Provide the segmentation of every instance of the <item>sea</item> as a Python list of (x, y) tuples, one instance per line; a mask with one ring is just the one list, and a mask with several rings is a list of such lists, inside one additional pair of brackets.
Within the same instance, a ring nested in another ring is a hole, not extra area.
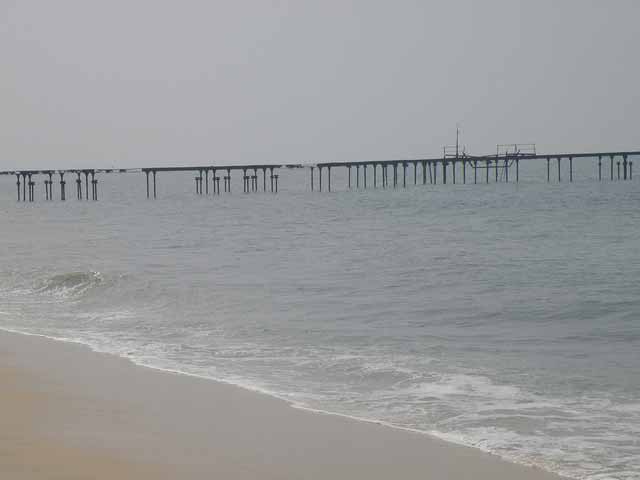
[(569, 183), (568, 162), (562, 164), (562, 182), (558, 182), (555, 161), (547, 184), (546, 162), (521, 161), (518, 184), (513, 173), (496, 184), (493, 170), (487, 185), (484, 170), (467, 169), (465, 185), (459, 165), (455, 186), (450, 182), (422, 185), (422, 170), (407, 169), (406, 188), (399, 168), (399, 188), (381, 188), (379, 168), (375, 190), (370, 167), (366, 191), (361, 168), (359, 189), (352, 169), (352, 189), (348, 189), (346, 169), (332, 168), (332, 192), (318, 192), (318, 169), (312, 193), (309, 169), (281, 169), (277, 194), (262, 191), (262, 173), (258, 171), (260, 192), (243, 194), (239, 172), (234, 172), (232, 193), (196, 195), (194, 173), (158, 173), (156, 200), (147, 199), (144, 173), (98, 174), (98, 201), (76, 200), (74, 177), (67, 177), (67, 202), (59, 201), (59, 184), (54, 184), (55, 201), (44, 201), (44, 177), (37, 178), (35, 203), (18, 202), (15, 177), (0, 177), (0, 328), (75, 342), (149, 366), (226, 382), (287, 400), (293, 407), (333, 413), (429, 434), (576, 479), (623, 480), (640, 479), (640, 190), (637, 181), (610, 181), (607, 161), (603, 164), (603, 182), (597, 180), (597, 159), (574, 160), (573, 182)]

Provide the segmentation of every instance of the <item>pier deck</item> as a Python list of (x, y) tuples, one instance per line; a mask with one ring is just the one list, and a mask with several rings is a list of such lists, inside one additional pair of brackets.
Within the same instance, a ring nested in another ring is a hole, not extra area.
[[(318, 190), (322, 192), (323, 170), (326, 171), (327, 190), (331, 192), (331, 168), (345, 168), (348, 172), (348, 188), (352, 188), (352, 169), (355, 169), (355, 188), (367, 188), (367, 171), (373, 169), (372, 188), (378, 187), (378, 166), (380, 170), (382, 188), (400, 186), (398, 171), (402, 167), (402, 187), (407, 186), (407, 168), (413, 166), (413, 183), (418, 184), (418, 166), (421, 170), (421, 184), (437, 184), (439, 168), (441, 184), (456, 183), (456, 166), (461, 169), (462, 183), (467, 183), (467, 168), (473, 171), (473, 184), (483, 180), (487, 183), (494, 177), (496, 182), (502, 181), (509, 182), (509, 174), (512, 170), (515, 182), (519, 181), (520, 161), (547, 161), (547, 182), (551, 182), (551, 161), (557, 162), (557, 179), (561, 181), (561, 162), (566, 159), (569, 163), (569, 182), (573, 182), (573, 160), (592, 158), (597, 160), (597, 179), (603, 181), (603, 160), (610, 180), (632, 180), (632, 157), (640, 156), (640, 150), (630, 151), (613, 151), (540, 154), (518, 152), (476, 156), (456, 153), (454, 157), (445, 153), (442, 157), (432, 158), (324, 162), (309, 164), (268, 164), (171, 166), (116, 169), (112, 168), (66, 169), (37, 169), (0, 171), (0, 175), (16, 175), (18, 201), (35, 201), (35, 176), (44, 175), (45, 200), (53, 200), (54, 175), (58, 176), (60, 200), (66, 200), (66, 184), (65, 175), (75, 175), (76, 199), (89, 199), (89, 185), (91, 185), (91, 199), (98, 200), (98, 185), (97, 174), (123, 173), (144, 173), (146, 178), (146, 198), (157, 197), (157, 173), (194, 172), (196, 194), (209, 194), (211, 184), (213, 194), (220, 194), (220, 180), (223, 180), (223, 192), (231, 193), (232, 172), (242, 171), (243, 191), (247, 193), (259, 191), (259, 175), (261, 171), (262, 191), (277, 193), (279, 176), (278, 171), (283, 168), (309, 168), (311, 176), (311, 191), (315, 190), (314, 171), (318, 169)], [(392, 170), (392, 176), (389, 180), (389, 166)], [(362, 187), (360, 182), (362, 168)]]

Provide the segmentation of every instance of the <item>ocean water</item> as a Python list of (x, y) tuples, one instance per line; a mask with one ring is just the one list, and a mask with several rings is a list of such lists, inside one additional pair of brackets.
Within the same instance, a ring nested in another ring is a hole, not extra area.
[(326, 411), (418, 430), (579, 479), (639, 479), (640, 473), (640, 191), (637, 182), (595, 182), (595, 164), (589, 160), (576, 165), (575, 183), (546, 183), (546, 164), (522, 164), (520, 183), (469, 184), (413, 186), (413, 170), (408, 170), (408, 189), (346, 191), (346, 172), (333, 171), (331, 193), (310, 193), (308, 171), (282, 170), (279, 194), (242, 194), (239, 182), (231, 195), (195, 196), (193, 174), (158, 174), (158, 200), (146, 200), (143, 174), (99, 175), (100, 202), (70, 200), (44, 203), (42, 179), (38, 180), (35, 204), (16, 203), (15, 178), (0, 176), (0, 328), (81, 342), (149, 366), (205, 376), (276, 395), (300, 407)]

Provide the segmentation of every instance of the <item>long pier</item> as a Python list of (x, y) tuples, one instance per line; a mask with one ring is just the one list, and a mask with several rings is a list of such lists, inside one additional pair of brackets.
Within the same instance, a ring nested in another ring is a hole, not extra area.
[[(557, 168), (557, 181), (562, 182), (561, 162), (567, 161), (569, 165), (569, 183), (574, 181), (574, 160), (597, 159), (597, 180), (632, 180), (633, 157), (640, 156), (640, 151), (621, 151), (544, 154), (513, 152), (476, 156), (458, 153), (456, 148), (456, 154), (434, 158), (329, 162), (310, 164), (267, 164), (154, 167), (122, 169), (60, 169), (0, 171), (0, 175), (15, 175), (18, 201), (35, 201), (35, 179), (39, 176), (44, 176), (45, 200), (49, 201), (54, 199), (54, 184), (58, 183), (59, 197), (62, 202), (67, 199), (67, 182), (64, 176), (74, 178), (76, 198), (98, 201), (98, 174), (121, 173), (143, 173), (146, 178), (146, 198), (157, 198), (157, 177), (158, 173), (183, 172), (194, 172), (195, 193), (199, 195), (207, 194), (221, 195), (221, 179), (223, 193), (232, 193), (232, 172), (242, 172), (243, 193), (259, 192), (261, 183), (263, 192), (278, 193), (279, 170), (283, 168), (309, 168), (311, 192), (316, 190), (315, 170), (317, 170), (317, 191), (323, 191), (323, 169), (326, 177), (326, 191), (331, 191), (331, 169), (342, 168), (347, 170), (347, 188), (378, 188), (395, 188), (407, 186), (407, 173), (413, 173), (413, 184), (438, 184), (438, 175), (442, 184), (456, 184), (456, 171), (461, 176), (458, 183), (500, 182), (519, 181), (520, 177), (520, 161), (546, 161), (546, 179), (549, 183), (552, 178), (552, 162)], [(370, 170), (372, 175), (368, 184), (368, 174)], [(380, 170), (380, 183), (377, 179)], [(399, 169), (402, 175), (400, 183)]]

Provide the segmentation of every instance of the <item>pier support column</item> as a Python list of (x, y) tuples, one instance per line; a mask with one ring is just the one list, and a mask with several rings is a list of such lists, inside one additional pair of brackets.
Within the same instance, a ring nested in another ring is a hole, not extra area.
[(81, 193), (82, 185), (81, 180), (80, 176), (81, 176), (80, 172), (76, 172), (77, 176), (76, 182), (77, 192), (77, 198), (79, 201), (82, 197), (82, 191)]
[[(31, 180), (31, 174), (29, 174), (29, 201), (32, 202), (33, 202), (33, 188), (34, 182), (35, 181)], [(618, 173), (620, 170), (620, 162), (618, 162)]]
[(516, 165), (516, 183), (519, 183), (519, 160), (517, 157), (515, 161)]
[(311, 189), (312, 193), (314, 190), (314, 167), (310, 167), (310, 171)]
[(248, 193), (248, 185), (249, 183), (246, 169), (243, 169), (243, 193)]
[(621, 163), (619, 159), (617, 162), (617, 180), (620, 180), (620, 163)]
[(207, 168), (205, 171), (205, 191), (206, 195), (209, 195), (209, 171)]
[(278, 180), (279, 176), (278, 174), (274, 174), (273, 177), (275, 181), (275, 193), (279, 192), (278, 191)]
[(145, 171), (146, 177), (146, 194), (148, 200), (150, 196), (149, 185), (149, 171)]
[(89, 182), (88, 178), (89, 176), (89, 172), (86, 171), (84, 172), (85, 176), (85, 199), (88, 200), (89, 200), (89, 187), (88, 189)]
[(274, 191), (274, 174), (273, 172), (274, 170), (272, 166), (270, 169), (270, 173), (271, 189), (272, 194)]
[(395, 163), (393, 165), (393, 187), (396, 188), (397, 188), (397, 169), (398, 165), (399, 164)]
[(629, 180), (632, 180), (632, 162), (633, 161), (629, 160)]
[(92, 200), (97, 201), (98, 197), (97, 196), (97, 185), (98, 181), (95, 178), (95, 172), (92, 171), (91, 173), (92, 181), (91, 179), (92, 189)]
[(498, 174), (499, 166), (499, 161), (496, 157), (495, 164), (495, 180), (497, 184), (499, 180), (499, 172)]
[(351, 165), (349, 165), (347, 166), (348, 172), (348, 189), (351, 189)]
[(407, 163), (405, 162), (403, 162), (403, 188), (406, 188), (406, 175)]
[(572, 169), (573, 158), (571, 157), (569, 157), (570, 173), (570, 184), (573, 180), (573, 167)]
[(45, 200), (49, 200), (49, 189), (48, 180), (45, 179), (44, 181), (45, 189)]
[(227, 192), (230, 193), (232, 192), (231, 183), (231, 169), (227, 169), (227, 175), (228, 187)]
[(505, 158), (504, 165), (505, 178), (505, 182), (507, 183), (509, 182), (509, 178), (508, 174), (509, 170), (509, 162), (508, 158)]
[(331, 192), (331, 168), (329, 165), (327, 168), (328, 186), (328, 192)]
[(447, 183), (447, 163), (445, 159), (443, 159), (442, 164), (442, 183), (445, 184)]
[(253, 191), (256, 192), (258, 191), (258, 181), (257, 168), (254, 168), (253, 183)]
[[(266, 168), (263, 168), (263, 192), (266, 192)], [(313, 177), (313, 173), (312, 171), (312, 175)]]
[(318, 166), (319, 176), (319, 191), (322, 192), (322, 167), (320, 166)]
[(414, 185), (417, 185), (417, 166), (418, 162), (413, 162), (414, 170)]
[(363, 165), (363, 175), (364, 189), (367, 189), (367, 164)]
[(628, 167), (627, 155), (623, 155), (623, 179), (626, 180), (627, 180), (627, 165)]
[(64, 174), (63, 172), (59, 172), (60, 178), (60, 187), (61, 197), (61, 201), (65, 201), (66, 199), (65, 187), (66, 183), (64, 179)]
[(477, 160), (474, 160), (474, 184), (477, 184)]
[(429, 162), (429, 166), (430, 176), (431, 174), (431, 166), (433, 163), (433, 171), (432, 184), (437, 184), (437, 161), (433, 162)]
[(467, 162), (466, 159), (463, 159), (462, 162), (462, 170), (463, 180), (463, 184), (466, 184), (466, 166)]
[(17, 180), (16, 184), (17, 186), (17, 200), (19, 203), (20, 199), (20, 184), (21, 186), (20, 178), (20, 174), (16, 174)]
[(455, 186), (456, 182), (456, 160), (452, 160), (452, 182)]
[(373, 166), (373, 188), (376, 189), (377, 187), (377, 164), (374, 163)]
[(156, 171), (154, 170), (152, 171), (153, 179), (153, 196), (155, 200), (156, 198)]
[(600, 155), (598, 158), (598, 180), (601, 181), (602, 179), (602, 158)]
[(426, 171), (426, 166), (427, 162), (426, 161), (422, 161), (421, 166), (422, 164), (422, 171), (423, 181), (423, 185), (426, 185), (426, 178), (427, 180)]
[(558, 181), (560, 184), (561, 180), (561, 157), (559, 157), (557, 158), (558, 176)]
[(549, 184), (550, 180), (550, 158), (548, 157), (546, 158), (547, 164), (547, 181)]
[(490, 162), (491, 162), (490, 160), (486, 160), (486, 182), (488, 185), (489, 181), (489, 176)]
[(356, 188), (359, 189), (360, 187), (360, 181), (359, 170), (360, 166), (358, 165), (356, 165)]
[(614, 179), (614, 167), (613, 169), (614, 163), (614, 156), (612, 155), (610, 155), (610, 180), (613, 181)]

